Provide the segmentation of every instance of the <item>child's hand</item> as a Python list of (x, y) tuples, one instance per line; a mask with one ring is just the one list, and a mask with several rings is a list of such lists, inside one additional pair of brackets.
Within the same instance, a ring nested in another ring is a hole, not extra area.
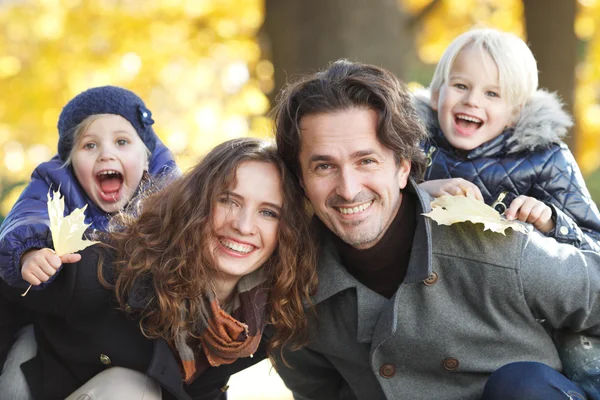
[(63, 263), (73, 263), (81, 260), (81, 255), (77, 254), (67, 254), (60, 257), (56, 255), (52, 249), (46, 248), (41, 249), (31, 250), (24, 253), (21, 258), (21, 272), (23, 279), (32, 285), (36, 286), (46, 281), (52, 276), (53, 276)]
[(521, 221), (531, 223), (535, 228), (544, 233), (546, 233), (554, 229), (554, 222), (552, 219), (552, 209), (544, 203), (532, 197), (521, 195), (511, 202), (510, 207), (506, 210), (505, 215), (508, 220), (513, 220), (517, 219)]
[(442, 179), (426, 181), (419, 184), (419, 187), (427, 192), (432, 196), (437, 198), (447, 194), (455, 196), (460, 195), (465, 197), (468, 193), (479, 200), (483, 201), (483, 197), (478, 187), (474, 184), (462, 178), (452, 178), (450, 179)]

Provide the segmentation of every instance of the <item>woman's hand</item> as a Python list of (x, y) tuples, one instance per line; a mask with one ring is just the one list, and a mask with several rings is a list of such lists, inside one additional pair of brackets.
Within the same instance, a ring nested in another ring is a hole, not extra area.
[(72, 253), (58, 257), (53, 250), (48, 248), (44, 248), (42, 249), (38, 249), (30, 250), (24, 253), (21, 258), (21, 274), (23, 279), (32, 285), (36, 286), (47, 281), (53, 276), (63, 263), (73, 263), (81, 260), (81, 255)]
[(428, 193), (433, 197), (440, 197), (444, 195), (465, 196), (470, 195), (483, 202), (483, 197), (478, 187), (474, 184), (462, 178), (452, 178), (450, 179), (442, 179), (426, 181), (418, 185), (422, 189)]

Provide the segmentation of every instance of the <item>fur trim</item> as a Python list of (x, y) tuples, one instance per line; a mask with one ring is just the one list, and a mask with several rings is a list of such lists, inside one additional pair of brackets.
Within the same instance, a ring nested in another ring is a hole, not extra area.
[[(563, 109), (563, 104), (556, 93), (548, 92), (544, 90), (537, 90), (529, 101), (523, 108), (516, 123), (513, 134), (508, 140), (511, 153), (527, 150), (531, 151), (538, 147), (543, 147), (555, 143), (561, 143), (563, 138), (567, 135), (568, 131), (573, 125), (572, 117)], [(430, 107), (430, 91), (426, 89), (419, 89), (413, 93), (413, 102), (419, 114), (429, 133), (437, 131), (439, 127), (437, 112)]]

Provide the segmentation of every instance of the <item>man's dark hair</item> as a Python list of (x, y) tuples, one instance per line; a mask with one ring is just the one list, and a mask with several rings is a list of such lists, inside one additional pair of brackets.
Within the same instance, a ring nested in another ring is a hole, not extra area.
[(394, 152), (397, 164), (402, 160), (411, 160), (411, 176), (419, 182), (422, 178), (426, 167), (424, 155), (420, 147), (420, 142), (426, 138), (426, 132), (411, 101), (412, 96), (407, 87), (388, 71), (376, 66), (343, 60), (338, 60), (330, 65), (326, 70), (305, 77), (294, 83), (288, 85), (280, 94), (272, 114), (276, 125), (276, 140), (279, 154), (287, 166), (300, 180), (302, 175), (299, 160), (301, 145), (300, 121), (303, 116), (344, 111), (354, 108), (375, 110), (378, 115), (377, 138), (386, 147)]

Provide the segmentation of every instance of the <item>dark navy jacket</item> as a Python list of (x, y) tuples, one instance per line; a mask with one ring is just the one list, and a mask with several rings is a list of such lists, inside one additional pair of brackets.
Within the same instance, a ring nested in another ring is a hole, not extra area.
[[(110, 215), (98, 208), (87, 196), (75, 177), (71, 167), (63, 167), (63, 163), (56, 154), (50, 161), (41, 163), (32, 174), (30, 183), (26, 187), (0, 227), (0, 277), (11, 286), (27, 288), (28, 284), (21, 278), (20, 263), (21, 255), (27, 250), (37, 248), (53, 248), (49, 225), (49, 220), (47, 210), (47, 198), (50, 188), (57, 191), (60, 185), (60, 192), (64, 196), (65, 210), (66, 215), (70, 214), (74, 209), (84, 207), (87, 203), (86, 216), (86, 223), (91, 223), (90, 229), (106, 231)], [(156, 146), (150, 158), (149, 167), (149, 173), (154, 176), (171, 173), (179, 173), (172, 154), (168, 148), (157, 138)]]
[(503, 212), (517, 196), (524, 195), (536, 198), (552, 208), (555, 221), (555, 229), (547, 234), (560, 242), (568, 243), (582, 249), (600, 251), (600, 214), (587, 189), (579, 168), (571, 152), (561, 139), (572, 125), (571, 120), (554, 94), (539, 90), (523, 109), (514, 129), (508, 129), (497, 137), (470, 151), (456, 150), (445, 138), (440, 129), (436, 112), (429, 106), (429, 93), (424, 91), (417, 93), (414, 99), (420, 115), (428, 130), (429, 138), (423, 146), (429, 161), (424, 180), (463, 178), (478, 186), (486, 203)]

